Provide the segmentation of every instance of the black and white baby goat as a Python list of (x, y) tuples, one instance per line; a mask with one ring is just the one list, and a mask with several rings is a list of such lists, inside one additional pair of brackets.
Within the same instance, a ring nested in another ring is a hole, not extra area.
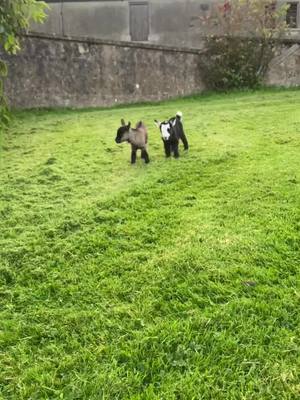
[(179, 140), (183, 141), (184, 149), (188, 150), (189, 147), (188, 142), (184, 132), (182, 121), (182, 112), (177, 112), (176, 116), (168, 120), (169, 121), (160, 122), (156, 120), (155, 121), (156, 126), (160, 129), (162, 139), (164, 144), (164, 148), (166, 157), (170, 157), (171, 153), (173, 153), (175, 158), (179, 158)]
[(142, 150), (141, 151), (141, 158), (144, 159), (145, 163), (149, 163), (150, 161), (149, 156), (147, 151), (148, 135), (147, 130), (145, 126), (141, 120), (136, 126), (136, 128), (131, 128), (131, 123), (126, 124), (123, 118), (121, 121), (121, 127), (118, 129), (116, 138), (115, 140), (118, 144), (126, 141), (131, 144), (131, 162), (133, 165), (136, 161), (136, 154), (138, 149)]

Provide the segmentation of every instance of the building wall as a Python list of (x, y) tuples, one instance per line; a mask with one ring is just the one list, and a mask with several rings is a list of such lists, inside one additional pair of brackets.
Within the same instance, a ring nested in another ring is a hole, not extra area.
[(142, 3), (148, 4), (149, 12), (147, 20), (142, 22), (149, 24), (149, 32), (148, 41), (152, 43), (181, 46), (186, 45), (190, 47), (198, 47), (199, 43), (199, 30), (195, 21), (195, 17), (203, 14), (203, 7), (208, 7), (212, 4), (212, 0), (150, 0), (146, 1), (126, 0), (71, 1), (69, 0), (48, 0), (48, 4), (50, 8), (46, 22), (42, 25), (33, 25), (32, 30), (36, 32), (53, 33), (60, 35), (65, 35), (127, 41), (131, 41), (130, 26), (130, 7)]
[[(141, 25), (149, 25), (148, 42), (176, 46), (183, 46), (199, 48), (201, 44), (201, 36), (206, 35), (203, 26), (197, 21), (197, 17), (207, 15), (211, 7), (217, 0), (99, 0), (95, 1), (87, 0), (48, 0), (50, 8), (47, 21), (42, 25), (33, 25), (32, 31), (61, 35), (96, 38), (113, 40), (128, 41), (132, 40), (131, 32), (134, 21), (131, 21), (130, 15), (133, 6), (138, 6), (142, 3), (147, 4), (149, 9), (148, 14), (142, 15), (140, 21)], [(292, 35), (300, 38), (300, 29), (293, 29)], [(300, 27), (300, 5), (298, 9), (298, 27)], [(279, 3), (284, 3), (284, 0), (280, 0)], [(299, 4), (300, 0), (295, 0)]]

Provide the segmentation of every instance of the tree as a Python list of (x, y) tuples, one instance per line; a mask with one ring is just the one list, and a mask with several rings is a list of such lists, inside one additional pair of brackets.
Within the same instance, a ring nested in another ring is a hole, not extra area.
[[(47, 6), (45, 2), (34, 0), (1, 0), (0, 5), (0, 50), (12, 54), (16, 54), (20, 49), (20, 42), (19, 35), (28, 29), (32, 21), (40, 23), (46, 18), (45, 10)], [(4, 94), (4, 79), (8, 73), (6, 64), (0, 57), (0, 127), (9, 122), (9, 115), (7, 103)]]
[(287, 27), (284, 16), (287, 10), (286, 6), (277, 6), (276, 1), (270, 0), (227, 0), (222, 4), (215, 5), (211, 13), (204, 18), (200, 18), (201, 22), (209, 33), (205, 39), (206, 52), (202, 57), (200, 62), (205, 82), (209, 88), (217, 90), (225, 90), (235, 88), (252, 88), (260, 85), (282, 37), (287, 33)]

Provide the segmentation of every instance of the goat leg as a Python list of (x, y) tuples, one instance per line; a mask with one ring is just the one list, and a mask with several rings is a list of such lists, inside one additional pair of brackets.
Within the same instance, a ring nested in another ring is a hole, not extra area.
[(137, 149), (136, 148), (132, 146), (131, 159), (131, 164), (135, 164), (136, 162)]
[(143, 158), (146, 164), (150, 162), (149, 156), (147, 151), (144, 149), (142, 151), (142, 156), (141, 154), (142, 160)]
[(178, 144), (179, 146), (178, 142), (176, 143), (174, 143), (172, 147), (174, 148), (172, 149), (174, 154), (174, 157), (177, 158), (179, 157), (179, 153)]
[(189, 146), (186, 136), (183, 130), (182, 129), (181, 136), (182, 137), (180, 137), (182, 141), (184, 146), (184, 150), (188, 150)]
[(166, 157), (170, 157), (171, 153), (171, 146), (169, 141), (164, 141), (164, 145), (165, 153)]

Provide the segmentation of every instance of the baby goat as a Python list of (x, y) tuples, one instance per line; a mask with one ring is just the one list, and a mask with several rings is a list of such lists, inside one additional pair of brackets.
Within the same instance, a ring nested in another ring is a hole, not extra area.
[(168, 120), (169, 121), (160, 122), (156, 120), (155, 121), (156, 126), (160, 129), (162, 140), (163, 140), (166, 157), (170, 157), (172, 151), (175, 158), (179, 158), (179, 139), (182, 140), (185, 150), (188, 150), (189, 147), (187, 139), (184, 132), (182, 121), (182, 112), (177, 112), (176, 116)]
[(136, 161), (136, 154), (138, 149), (142, 150), (141, 151), (141, 158), (144, 159), (145, 163), (149, 163), (150, 161), (149, 156), (147, 151), (148, 135), (147, 130), (145, 126), (141, 120), (136, 126), (136, 128), (131, 128), (131, 123), (126, 124), (123, 118), (121, 121), (121, 127), (118, 129), (116, 138), (115, 140), (118, 144), (126, 141), (131, 144), (131, 162), (133, 165)]

